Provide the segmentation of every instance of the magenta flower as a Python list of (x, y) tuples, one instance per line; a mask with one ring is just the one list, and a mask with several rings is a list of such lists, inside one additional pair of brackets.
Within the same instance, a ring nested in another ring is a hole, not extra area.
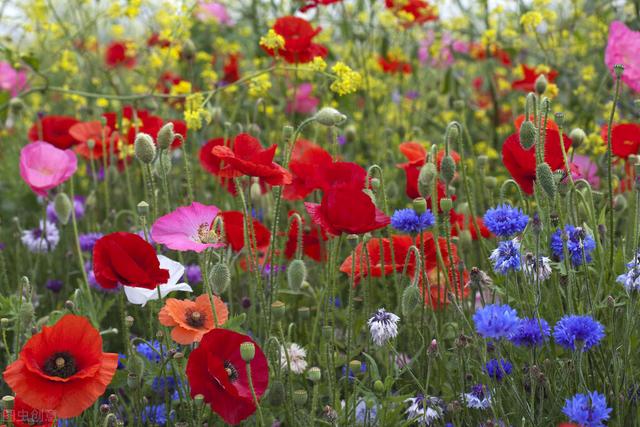
[(35, 141), (22, 148), (20, 155), (20, 174), (23, 179), (35, 193), (41, 196), (47, 196), (47, 191), (66, 181), (74, 174), (77, 169), (77, 158), (75, 154), (72, 150), (62, 150), (44, 141)]
[(298, 86), (295, 96), (295, 100), (288, 102), (286, 109), (287, 113), (290, 114), (294, 111), (301, 114), (310, 114), (314, 113), (320, 101), (318, 98), (313, 96), (312, 93), (313, 87), (311, 83), (303, 83)]
[(8, 91), (11, 95), (13, 97), (17, 96), (26, 86), (27, 75), (25, 71), (16, 71), (7, 61), (0, 61), (0, 90)]
[(222, 25), (226, 25), (228, 26), (232, 25), (231, 19), (224, 5), (220, 3), (216, 2), (209, 2), (205, 0), (201, 0), (198, 5), (197, 11), (196, 15), (199, 20), (204, 22), (213, 20)]
[(157, 219), (151, 229), (151, 237), (155, 242), (163, 244), (172, 250), (185, 251), (191, 250), (199, 253), (208, 248), (216, 248), (224, 246), (220, 241), (213, 228), (213, 223), (220, 210), (215, 206), (208, 206), (193, 202), (190, 206), (180, 207), (172, 212)]
[(572, 176), (574, 180), (580, 179), (584, 179), (594, 188), (599, 188), (600, 180), (598, 173), (598, 166), (589, 158), (591, 157), (585, 155), (575, 154), (573, 158), (572, 167)]
[(624, 72), (622, 76), (622, 81), (635, 91), (640, 93), (640, 32), (633, 31), (620, 21), (615, 21), (610, 24), (608, 43), (605, 52), (605, 63), (614, 77), (614, 65), (621, 64), (624, 66)]

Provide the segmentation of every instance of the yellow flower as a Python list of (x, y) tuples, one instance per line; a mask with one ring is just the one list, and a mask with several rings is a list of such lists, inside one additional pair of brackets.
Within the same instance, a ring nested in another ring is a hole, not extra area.
[(530, 11), (521, 16), (520, 22), (522, 26), (523, 26), (526, 32), (531, 33), (535, 32), (537, 27), (543, 22), (543, 16), (540, 12), (534, 11)]
[(332, 83), (330, 87), (332, 91), (342, 96), (356, 91), (362, 86), (362, 77), (359, 73), (354, 71), (348, 66), (342, 62), (338, 61), (332, 68), (332, 72), (336, 74), (336, 78)]
[(192, 88), (191, 83), (187, 81), (181, 80), (181, 81), (174, 85), (172, 87), (170, 91), (171, 95), (186, 95), (191, 93)]
[(327, 66), (326, 62), (324, 61), (322, 57), (318, 56), (317, 56), (312, 59), (314, 60), (309, 63), (309, 65), (310, 69), (314, 71), (320, 71), (320, 72), (325, 70)]
[(268, 33), (260, 38), (259, 44), (265, 48), (274, 50), (283, 49), (285, 45), (285, 39), (280, 34), (276, 33), (273, 29), (269, 29)]
[(185, 102), (184, 117), (188, 129), (193, 130), (198, 130), (202, 128), (203, 122), (209, 123), (211, 120), (211, 114), (208, 110), (204, 109), (202, 105), (204, 102), (204, 97), (202, 93), (195, 93), (187, 97)]
[(262, 74), (250, 80), (248, 92), (250, 96), (257, 98), (266, 95), (272, 86), (269, 75), (267, 74)]
[(104, 108), (108, 107), (109, 103), (109, 102), (107, 99), (103, 98), (98, 98), (96, 101), (96, 105), (99, 107)]

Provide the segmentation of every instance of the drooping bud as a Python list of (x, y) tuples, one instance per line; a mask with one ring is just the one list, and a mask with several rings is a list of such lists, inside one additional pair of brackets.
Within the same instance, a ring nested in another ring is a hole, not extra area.
[(535, 142), (536, 133), (536, 129), (532, 122), (528, 120), (526, 120), (521, 123), (519, 134), (520, 143), (523, 148), (527, 150), (533, 146)]
[(325, 126), (336, 126), (341, 124), (347, 120), (347, 116), (335, 109), (330, 107), (324, 107), (319, 111), (315, 114), (314, 119), (319, 123)]
[(151, 164), (156, 156), (156, 147), (151, 136), (145, 133), (137, 133), (134, 144), (134, 153), (137, 159), (141, 162), (145, 164)]
[(459, 129), (458, 125), (454, 124), (452, 124), (448, 126), (446, 137), (447, 135), (446, 143), (450, 146), (457, 141), (457, 140), (459, 136)]
[(74, 208), (69, 198), (66, 193), (58, 193), (54, 200), (54, 210), (59, 221), (61, 223), (65, 225), (67, 224), (71, 216), (72, 210)]
[(295, 291), (299, 291), (303, 283), (306, 279), (307, 275), (307, 270), (304, 261), (300, 259), (296, 259), (291, 262), (287, 270), (287, 282), (290, 289)]
[(230, 272), (229, 268), (225, 262), (219, 262), (213, 266), (209, 274), (209, 279), (213, 290), (215, 294), (220, 295), (225, 292), (228, 287), (230, 283)]
[(168, 122), (163, 126), (158, 133), (157, 137), (157, 141), (158, 147), (162, 150), (168, 150), (175, 138), (174, 125), (172, 122)]
[(401, 304), (402, 312), (404, 316), (408, 316), (417, 308), (420, 303), (421, 298), (420, 291), (415, 283), (413, 285), (406, 287), (404, 291), (403, 291)]
[(432, 163), (428, 162), (420, 168), (418, 179), (418, 190), (421, 196), (425, 198), (429, 197), (433, 188), (433, 184), (438, 174), (436, 166)]
[(456, 167), (454, 159), (449, 155), (445, 155), (441, 162), (441, 171), (442, 177), (445, 183), (449, 184), (453, 180), (456, 171)]
[(254, 343), (250, 341), (247, 341), (240, 344), (240, 351), (242, 359), (247, 363), (251, 362), (254, 359), (255, 355), (255, 347)]
[(573, 149), (574, 148), (578, 148), (585, 141), (586, 137), (585, 131), (580, 128), (576, 128), (571, 131), (569, 136), (571, 140)]
[(548, 164), (546, 162), (538, 165), (536, 169), (536, 178), (547, 195), (552, 199), (554, 198), (557, 192), (557, 186), (553, 176), (553, 174)]
[(171, 169), (172, 164), (170, 156), (166, 152), (162, 152), (157, 158), (154, 164), (154, 172), (159, 178), (163, 178), (164, 175), (168, 175)]
[(546, 77), (544, 74), (540, 74), (536, 80), (535, 79), (534, 87), (535, 91), (538, 95), (542, 95), (546, 90), (548, 85), (548, 82)]

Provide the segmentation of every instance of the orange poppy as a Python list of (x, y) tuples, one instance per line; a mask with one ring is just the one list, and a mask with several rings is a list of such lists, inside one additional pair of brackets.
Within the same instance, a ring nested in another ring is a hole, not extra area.
[(195, 301), (187, 300), (180, 300), (173, 298), (167, 299), (165, 305), (160, 311), (158, 317), (161, 324), (169, 327), (173, 327), (171, 334), (172, 339), (179, 344), (187, 345), (201, 340), (204, 334), (216, 327), (216, 320), (218, 327), (224, 324), (228, 318), (228, 309), (222, 300), (218, 297), (214, 295), (214, 303), (216, 312), (216, 316), (214, 317), (211, 303), (208, 295), (204, 294), (196, 298)]
[(114, 353), (102, 353), (102, 338), (98, 332), (85, 317), (68, 314), (63, 317), (52, 327), (43, 327), (42, 331), (32, 336), (23, 347), (17, 360), (8, 366), (4, 372), (4, 379), (7, 384), (26, 404), (42, 411), (52, 411), (59, 418), (67, 418), (76, 417), (92, 405), (104, 393), (116, 370), (118, 362), (118, 355)]

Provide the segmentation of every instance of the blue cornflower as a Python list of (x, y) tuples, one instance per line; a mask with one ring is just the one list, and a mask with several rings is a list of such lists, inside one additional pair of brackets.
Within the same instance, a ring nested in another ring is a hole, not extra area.
[(522, 267), (522, 263), (520, 251), (520, 243), (515, 239), (509, 240), (500, 242), (498, 246), (491, 254), (488, 258), (494, 263), (493, 267), (496, 272), (504, 275), (511, 271), (520, 271)]
[(413, 209), (407, 208), (405, 209), (396, 210), (391, 217), (391, 225), (398, 230), (407, 233), (418, 233), (431, 227), (435, 222), (435, 218), (431, 211), (427, 209), (425, 213), (419, 214)]
[(496, 359), (491, 359), (485, 366), (485, 371), (488, 376), (499, 382), (503, 379), (504, 376), (511, 374), (513, 366), (510, 362), (503, 359), (498, 360)]
[(157, 340), (153, 340), (150, 344), (151, 346), (144, 342), (140, 343), (136, 345), (136, 350), (140, 355), (144, 357), (150, 361), (158, 363), (161, 359), (160, 355), (161, 349), (161, 345)]
[[(347, 371), (348, 368), (348, 377), (349, 381), (353, 381), (355, 379), (355, 375), (352, 369), (346, 365), (345, 364), (342, 368), (342, 375), (346, 377)], [(366, 372), (367, 368), (366, 362), (361, 362), (360, 373), (364, 373)]]
[(157, 394), (163, 396), (166, 390), (168, 395), (172, 396), (177, 390), (177, 389), (181, 384), (180, 380), (176, 380), (174, 377), (168, 376), (166, 377), (155, 377), (152, 382), (151, 389)]
[(587, 393), (588, 395), (578, 393), (570, 399), (566, 399), (563, 409), (563, 413), (572, 421), (584, 427), (600, 427), (606, 425), (602, 422), (608, 420), (612, 409), (608, 408), (605, 396), (596, 391)]
[(605, 335), (604, 326), (599, 322), (595, 320), (590, 316), (586, 315), (582, 316), (578, 315), (566, 315), (557, 322), (554, 328), (553, 335), (556, 343), (566, 348), (574, 351), (581, 348), (585, 351), (598, 344)]
[[(566, 246), (573, 266), (580, 266), (583, 262), (583, 251), (584, 257), (587, 263), (591, 262), (591, 254), (596, 246), (595, 241), (591, 235), (587, 233), (585, 229), (581, 227), (575, 227), (572, 225), (565, 225), (564, 232), (567, 237)], [(551, 248), (553, 253), (558, 259), (563, 260), (564, 258), (562, 230), (558, 229), (551, 237)]]
[(117, 369), (120, 370), (125, 368), (124, 360), (125, 362), (127, 357), (126, 354), (122, 354), (118, 353), (118, 362)]
[(528, 318), (523, 318), (518, 323), (513, 334), (508, 338), (515, 346), (525, 346), (529, 347), (540, 346), (546, 342), (550, 335), (550, 328), (548, 323), (544, 319)]
[(141, 416), (142, 422), (146, 425), (158, 425), (162, 426), (166, 425), (167, 421), (167, 413), (166, 408), (164, 402), (163, 404), (146, 406), (142, 412)]
[(512, 206), (508, 204), (502, 204), (494, 208), (487, 210), (483, 218), (485, 226), (495, 235), (501, 237), (509, 237), (523, 231), (526, 227), (530, 218), (523, 213), (521, 209)]
[(91, 233), (79, 234), (78, 238), (81, 250), (84, 252), (90, 252), (94, 249), (95, 244), (104, 234), (97, 232), (93, 232)]
[(627, 269), (628, 269), (626, 273), (618, 276), (616, 280), (617, 282), (622, 284), (628, 292), (636, 291), (640, 291), (640, 253), (639, 251), (631, 262), (627, 263)]
[(515, 309), (513, 309), (508, 305), (491, 304), (477, 310), (473, 315), (473, 319), (477, 333), (486, 338), (499, 339), (508, 337), (515, 331), (520, 320)]

